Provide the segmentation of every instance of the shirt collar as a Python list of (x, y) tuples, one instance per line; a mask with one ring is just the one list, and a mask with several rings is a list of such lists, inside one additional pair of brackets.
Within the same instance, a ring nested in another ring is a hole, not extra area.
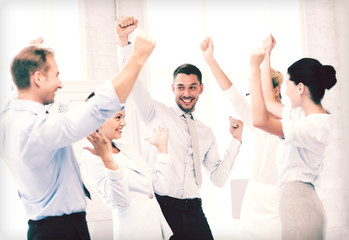
[(44, 105), (38, 102), (29, 100), (19, 99), (12, 99), (9, 105), (9, 108), (12, 109), (23, 111), (30, 111), (34, 113), (35, 114), (46, 114), (46, 110)]
[[(184, 116), (182, 115), (186, 113), (181, 109), (179, 107), (175, 102), (172, 107), (176, 115), (176, 116), (180, 117)], [(196, 120), (195, 113), (195, 111), (194, 111), (192, 112), (191, 113), (192, 117), (194, 121)]]

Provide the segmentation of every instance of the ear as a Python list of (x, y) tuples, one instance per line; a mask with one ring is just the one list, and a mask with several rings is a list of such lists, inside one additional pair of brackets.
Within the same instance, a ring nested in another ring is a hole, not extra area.
[(31, 77), (31, 79), (30, 77), (31, 85), (35, 86), (40, 88), (42, 85), (43, 80), (42, 78), (42, 74), (38, 71), (36, 71)]
[(299, 95), (302, 95), (304, 93), (305, 89), (305, 85), (301, 82), (297, 85), (297, 91)]
[(171, 87), (172, 87), (172, 91), (174, 94), (175, 90), (175, 87), (174, 82)]
[(274, 95), (274, 97), (279, 96), (281, 88), (280, 90), (280, 86), (276, 86), (273, 91)]
[(204, 88), (204, 84), (202, 82), (200, 86), (200, 90), (199, 94), (201, 94), (203, 92)]

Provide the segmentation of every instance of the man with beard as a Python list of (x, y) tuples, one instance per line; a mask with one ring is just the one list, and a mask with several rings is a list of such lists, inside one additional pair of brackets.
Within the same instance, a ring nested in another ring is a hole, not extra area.
[[(202, 209), (201, 198), (199, 192), (202, 184), (201, 165), (206, 168), (213, 183), (219, 187), (223, 187), (226, 183), (233, 167), (235, 158), (240, 147), (243, 124), (240, 120), (230, 118), (230, 132), (233, 137), (225, 155), (222, 160), (219, 154), (216, 140), (212, 130), (201, 122), (195, 115), (195, 106), (204, 89), (200, 70), (192, 64), (183, 64), (174, 71), (173, 77), (172, 90), (175, 96), (175, 104), (169, 107), (152, 99), (149, 93), (138, 79), (130, 96), (133, 101), (138, 114), (149, 130), (158, 125), (169, 129), (168, 151), (173, 157), (172, 171), (166, 176), (169, 182), (169, 189), (162, 189), (155, 187), (155, 192), (164, 215), (174, 234), (170, 239), (213, 239), (212, 233)], [(128, 37), (137, 27), (138, 21), (132, 17), (122, 17), (116, 20), (117, 39), (119, 47), (118, 52), (122, 54), (121, 63), (126, 60), (131, 47)], [(151, 165), (155, 164), (156, 155), (156, 149), (152, 148), (146, 151), (147, 160)]]

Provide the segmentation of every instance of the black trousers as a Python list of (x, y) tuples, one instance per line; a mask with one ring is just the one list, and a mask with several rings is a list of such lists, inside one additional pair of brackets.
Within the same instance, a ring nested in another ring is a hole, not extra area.
[(80, 212), (78, 213), (73, 213), (69, 215), (56, 216), (52, 217), (48, 217), (37, 221), (31, 220), (28, 221), (29, 229), (28, 228), (27, 239), (30, 240), (77, 240), (90, 240), (90, 236), (88, 230), (86, 219), (86, 212)]
[(160, 196), (155, 194), (165, 218), (167, 221), (173, 232), (173, 236), (169, 239), (174, 240), (212, 240), (213, 236), (209, 226), (206, 218), (203, 212), (201, 204), (201, 199), (197, 198), (193, 199), (179, 199), (166, 196)]

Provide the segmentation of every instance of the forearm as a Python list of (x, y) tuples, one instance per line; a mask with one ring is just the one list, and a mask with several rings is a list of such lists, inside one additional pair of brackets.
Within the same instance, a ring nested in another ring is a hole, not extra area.
[(251, 73), (250, 82), (251, 100), (252, 118), (254, 126), (272, 134), (276, 135), (283, 138), (283, 134), (281, 122), (270, 115), (267, 110), (265, 105), (262, 91), (260, 78), (261, 74), (259, 68), (257, 69), (252, 69)]
[(169, 172), (171, 171), (171, 167), (173, 160), (168, 154), (164, 154), (158, 153), (157, 156), (157, 160), (155, 166), (155, 167), (152, 172), (153, 186), (157, 193), (161, 195), (167, 195), (169, 191)]
[(204, 166), (211, 172), (210, 177), (211, 181), (213, 182), (215, 186), (220, 187), (224, 187), (235, 165), (236, 159), (240, 148), (241, 142), (236, 139), (232, 139), (230, 144), (222, 160), (216, 160), (221, 159), (219, 156), (218, 150), (219, 149), (215, 150), (217, 146), (212, 146), (210, 152), (206, 155), (206, 159), (204, 161)]
[(115, 170), (111, 170), (105, 167), (105, 166), (99, 157), (92, 155), (88, 152), (84, 152), (81, 158), (81, 170), (89, 184), (92, 186), (106, 204), (112, 207), (123, 206), (127, 206), (129, 203), (129, 190), (124, 178), (122, 169)]
[(267, 123), (268, 115), (268, 113), (265, 104), (261, 87), (261, 73), (260, 69), (256, 67), (257, 68), (251, 69), (250, 78), (250, 85), (251, 103), (252, 121), (254, 126), (260, 128)]
[(128, 45), (128, 36), (121, 36), (117, 35), (117, 43), (122, 47), (123, 47), (127, 45)]
[(102, 159), (105, 169), (106, 168), (110, 170), (115, 170), (119, 169), (118, 165), (117, 165), (112, 156), (112, 155), (110, 156), (103, 156)]
[(120, 102), (124, 103), (126, 100), (132, 89), (142, 67), (143, 67), (144, 61), (140, 59), (135, 55), (132, 55), (123, 68), (119, 74), (112, 80), (112, 84), (117, 94), (120, 101)]
[(266, 53), (264, 59), (262, 66), (261, 75), (262, 91), (267, 111), (279, 117), (281, 117), (281, 112), (282, 104), (275, 99), (274, 92), (273, 84), (271, 75), (271, 71), (270, 54)]
[(223, 91), (228, 89), (231, 87), (232, 83), (220, 67), (214, 57), (212, 57), (208, 59), (205, 59), (207, 63), (210, 68), (212, 73), (218, 84)]

